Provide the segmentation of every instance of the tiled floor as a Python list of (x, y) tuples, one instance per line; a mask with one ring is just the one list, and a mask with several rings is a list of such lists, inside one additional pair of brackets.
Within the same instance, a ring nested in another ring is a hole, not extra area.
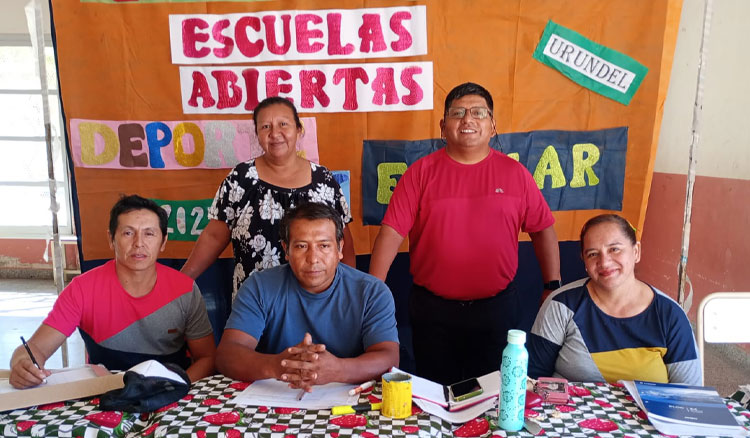
[[(56, 299), (56, 290), (51, 280), (0, 279), (0, 368), (8, 368), (11, 356), (16, 347), (20, 345), (20, 335), (28, 340), (49, 312)], [(77, 366), (84, 364), (84, 344), (77, 331), (67, 340), (68, 348), (69, 366)], [(61, 348), (47, 361), (46, 368), (62, 368), (62, 357)]]
[[(54, 303), (56, 296), (54, 285), (51, 280), (0, 279), (0, 368), (7, 368), (13, 351), (20, 343), (19, 336), (30, 337), (48, 313)], [(715, 386), (721, 395), (729, 395), (741, 384), (750, 384), (750, 350), (731, 345), (715, 344), (706, 344), (706, 386)], [(69, 366), (77, 366), (84, 363), (84, 345), (77, 331), (68, 339), (69, 359)], [(46, 364), (50, 368), (62, 367), (62, 356), (59, 349)]]

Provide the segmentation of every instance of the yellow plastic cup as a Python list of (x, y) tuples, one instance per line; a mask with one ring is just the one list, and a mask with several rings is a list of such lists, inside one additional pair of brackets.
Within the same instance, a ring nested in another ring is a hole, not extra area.
[(383, 415), (391, 418), (402, 419), (411, 415), (412, 409), (412, 387), (411, 376), (403, 373), (392, 372), (382, 375), (382, 404), (381, 411)]

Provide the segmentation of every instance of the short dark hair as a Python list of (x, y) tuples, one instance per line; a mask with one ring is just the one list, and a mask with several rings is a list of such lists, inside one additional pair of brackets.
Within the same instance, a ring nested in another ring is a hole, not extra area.
[(484, 98), (490, 111), (494, 112), (493, 98), (487, 89), (478, 84), (470, 82), (466, 82), (455, 87), (449, 92), (445, 99), (444, 110), (444, 114), (447, 114), (447, 111), (455, 100), (468, 95), (477, 95)]
[(111, 237), (113, 240), (118, 224), (119, 216), (134, 210), (149, 210), (156, 214), (159, 220), (159, 225), (163, 238), (166, 239), (167, 235), (167, 228), (168, 216), (165, 210), (152, 200), (134, 194), (132, 195), (123, 195), (112, 208), (110, 212), (109, 229)]
[(336, 243), (340, 244), (343, 239), (343, 231), (344, 225), (340, 214), (333, 208), (326, 204), (312, 202), (308, 202), (286, 210), (280, 225), (280, 236), (281, 240), (285, 245), (289, 245), (289, 231), (293, 221), (299, 219), (311, 220), (326, 219), (334, 222), (336, 230)]
[(269, 97), (263, 100), (257, 105), (253, 111), (253, 120), (255, 123), (255, 131), (257, 136), (258, 130), (257, 122), (260, 113), (265, 109), (272, 105), (279, 104), (283, 105), (287, 107), (292, 111), (294, 118), (296, 126), (299, 130), (303, 127), (296, 108), (294, 104), (289, 100), (285, 98), (277, 96)]
[(635, 245), (637, 241), (635, 230), (629, 222), (624, 218), (616, 214), (602, 214), (589, 219), (584, 225), (580, 234), (580, 239), (581, 251), (583, 254), (583, 243), (586, 233), (592, 228), (598, 225), (606, 223), (613, 223), (618, 225), (623, 234), (627, 237), (631, 244)]

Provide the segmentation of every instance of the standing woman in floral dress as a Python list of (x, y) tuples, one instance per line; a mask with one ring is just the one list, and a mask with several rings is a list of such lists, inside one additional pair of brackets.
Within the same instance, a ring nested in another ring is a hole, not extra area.
[[(285, 210), (306, 202), (327, 203), (340, 213), (344, 224), (348, 224), (352, 219), (348, 204), (339, 185), (329, 170), (297, 155), (297, 144), (303, 134), (303, 128), (295, 107), (289, 100), (281, 97), (271, 97), (260, 102), (254, 111), (255, 130), (264, 154), (257, 158), (238, 164), (223, 181), (208, 212), (209, 223), (202, 232), (182, 271), (194, 279), (212, 264), (231, 241), (234, 251), (235, 267), (233, 277), (233, 298), (244, 280), (253, 272), (279, 265), (286, 262), (279, 235), (279, 224)], [(355, 255), (352, 236), (348, 226), (344, 230), (344, 263), (355, 267)]]

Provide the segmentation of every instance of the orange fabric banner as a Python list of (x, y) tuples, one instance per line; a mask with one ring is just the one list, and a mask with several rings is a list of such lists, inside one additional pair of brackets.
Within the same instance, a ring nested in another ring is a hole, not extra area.
[[(395, 66), (398, 89), (416, 90), (414, 82), (431, 94), (411, 103), (401, 92), (399, 105), (415, 105), (390, 111), (346, 109), (347, 102), (331, 99), (331, 105), (341, 105), (337, 112), (324, 111), (313, 96), (309, 112), (295, 100), (303, 117), (315, 117), (320, 163), (332, 170), (351, 171), (352, 228), (357, 254), (369, 253), (379, 227), (362, 225), (361, 182), (363, 140), (418, 140), (438, 137), (445, 94), (457, 84), (471, 80), (485, 86), (494, 96), (498, 133), (550, 130), (588, 131), (623, 126), (629, 127), (622, 214), (640, 230), (644, 221), (662, 113), (668, 85), (682, 4), (681, 0), (624, 2), (591, 0), (549, 2), (544, 0), (406, 1), (359, 2), (353, 13), (351, 3), (339, 0), (275, 1), (106, 3), (52, 0), (58, 55), (61, 96), (69, 130), (70, 120), (141, 121), (239, 120), (252, 118), (248, 112), (198, 114), (186, 111), (185, 81), (195, 77), (194, 66), (173, 63), (175, 36), (170, 34), (170, 24), (177, 15), (254, 14), (266, 11), (327, 11), (319, 14), (296, 14), (292, 24), (297, 34), (306, 33), (309, 52), (323, 53), (331, 47), (315, 48), (316, 28), (331, 29), (329, 15), (366, 21), (367, 9), (407, 8), (415, 18), (424, 10), (425, 34), (413, 33), (414, 46), (426, 42), (426, 50), (407, 48), (404, 14), (383, 11), (382, 31), (401, 42), (389, 46), (386, 57), (362, 56), (363, 32), (343, 32), (339, 35), (343, 46), (348, 42), (355, 46), (351, 56), (296, 56), (287, 60), (235, 61), (230, 66), (213, 62), (199, 66), (208, 80), (216, 70), (236, 71), (239, 79), (246, 69), (299, 71), (305, 65), (316, 65), (325, 79), (343, 88), (353, 69), (339, 74), (336, 64), (359, 65), (369, 75), (378, 70), (368, 64)], [(137, 193), (146, 197), (168, 200), (195, 200), (212, 198), (229, 169), (170, 170), (145, 168), (137, 171), (106, 168), (74, 167), (85, 261), (112, 257), (105, 237), (109, 210), (120, 194)], [(628, 106), (586, 89), (532, 57), (549, 20), (643, 64), (649, 71)], [(584, 221), (601, 210), (555, 211), (559, 240), (575, 240)], [(170, 242), (163, 257), (186, 258), (194, 242)], [(232, 15), (232, 30), (202, 31), (214, 38), (233, 34), (243, 22), (252, 27), (253, 19)], [(285, 95), (283, 84), (302, 87), (305, 79), (285, 80), (281, 72), (275, 89)], [(142, 139), (140, 154), (148, 151), (146, 140)], [(369, 106), (378, 97), (365, 94)], [(131, 137), (130, 150), (140, 147)]]

